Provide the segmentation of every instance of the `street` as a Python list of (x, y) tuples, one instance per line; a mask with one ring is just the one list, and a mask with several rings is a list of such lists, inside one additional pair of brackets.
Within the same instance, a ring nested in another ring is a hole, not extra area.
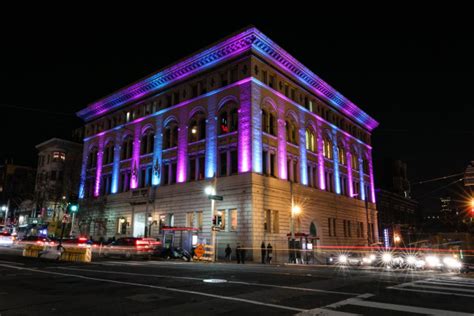
[(205, 263), (170, 261), (121, 260), (117, 259), (97, 260), (89, 264), (71, 263), (20, 257), (12, 251), (6, 252), (2, 249), (0, 256), (0, 272), (2, 285), (0, 289), (0, 315), (95, 315), (102, 314), (125, 315), (217, 315), (255, 315), (259, 314), (278, 315), (353, 315), (357, 314), (370, 315), (388, 314), (393, 315), (421, 314), (440, 315), (473, 315), (474, 279), (455, 274), (429, 271), (388, 271), (375, 268), (346, 268), (334, 266), (264, 265), (251, 263), (243, 265), (232, 263)]

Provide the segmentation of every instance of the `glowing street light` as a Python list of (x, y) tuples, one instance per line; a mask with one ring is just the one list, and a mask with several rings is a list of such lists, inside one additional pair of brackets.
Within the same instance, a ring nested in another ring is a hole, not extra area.
[(394, 241), (397, 245), (401, 240), (401, 237), (399, 235), (395, 235), (394, 237)]
[(209, 196), (210, 195), (215, 195), (216, 192), (214, 187), (211, 186), (207, 186), (205, 189), (205, 194)]

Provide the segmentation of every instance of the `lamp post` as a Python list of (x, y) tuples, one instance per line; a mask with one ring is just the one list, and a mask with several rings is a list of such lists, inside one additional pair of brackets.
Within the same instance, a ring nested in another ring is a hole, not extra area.
[[(211, 198), (211, 244), (214, 248), (214, 254), (212, 257), (212, 262), (216, 261), (216, 255), (217, 251), (216, 246), (216, 232), (214, 226), (213, 220), (215, 215), (215, 200)], [(207, 186), (205, 189), (205, 193), (208, 197), (212, 196), (216, 194), (215, 185), (215, 179), (214, 181), (214, 186)]]
[(295, 261), (295, 257), (294, 250), (295, 244), (294, 217), (300, 214), (301, 213), (301, 209), (297, 204), (296, 206), (294, 202), (293, 189), (293, 182), (290, 182), (291, 205), (290, 224), (290, 234), (291, 238), (290, 243), (290, 261)]
[(8, 200), (7, 203), (7, 205), (3, 205), (1, 208), (1, 210), (5, 212), (4, 223), (5, 227), (8, 223), (7, 223), (9, 208), (10, 200)]

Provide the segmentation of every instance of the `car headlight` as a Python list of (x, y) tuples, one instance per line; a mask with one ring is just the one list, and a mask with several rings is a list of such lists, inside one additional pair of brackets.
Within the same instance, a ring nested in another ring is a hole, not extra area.
[(454, 269), (458, 269), (461, 268), (462, 264), (459, 260), (456, 259), (451, 257), (446, 257), (443, 259), (443, 263), (444, 263), (446, 267)]
[(425, 257), (426, 264), (431, 267), (435, 267), (439, 265), (440, 263), (439, 257), (432, 255)]
[(392, 258), (392, 255), (389, 253), (384, 253), (382, 256), (382, 260), (384, 263), (388, 263), (391, 262)]
[(415, 256), (410, 255), (406, 257), (406, 260), (409, 265), (414, 265), (416, 262), (417, 261)]
[(346, 255), (340, 255), (338, 259), (339, 263), (347, 263), (347, 259), (348, 259)]

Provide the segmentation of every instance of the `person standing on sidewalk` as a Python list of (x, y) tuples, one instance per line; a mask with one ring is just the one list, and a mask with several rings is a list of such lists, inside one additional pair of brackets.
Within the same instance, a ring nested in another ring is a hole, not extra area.
[(225, 256), (226, 260), (230, 262), (231, 260), (231, 256), (232, 250), (229, 244), (227, 244), (227, 247), (225, 249)]
[(240, 251), (241, 260), (242, 264), (245, 264), (245, 260), (246, 252), (244, 244), (243, 243)]
[(237, 263), (240, 264), (241, 258), (241, 247), (239, 243), (237, 243), (236, 250)]
[(265, 243), (266, 242), (262, 241), (261, 246), (261, 263), (264, 264), (265, 264), (266, 258), (266, 250)]
[(267, 263), (270, 264), (271, 264), (272, 258), (272, 247), (270, 243), (268, 243), (267, 248)]

